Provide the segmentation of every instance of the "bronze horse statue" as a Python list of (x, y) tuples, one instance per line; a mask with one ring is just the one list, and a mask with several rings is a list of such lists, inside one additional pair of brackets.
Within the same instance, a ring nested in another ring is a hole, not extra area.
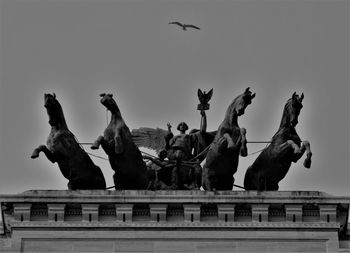
[(286, 175), (290, 167), (292, 162), (296, 163), (301, 158), (306, 150), (307, 156), (303, 164), (306, 168), (310, 168), (311, 164), (311, 158), (312, 154), (310, 148), (310, 144), (307, 140), (302, 142), (295, 129), (298, 122), (298, 117), (302, 107), (303, 93), (300, 97), (294, 92), (292, 96), (285, 105), (279, 129), (272, 139), (272, 142), (260, 154), (251, 166), (247, 169), (244, 180), (244, 188), (247, 190), (256, 190), (260, 191), (264, 190), (277, 191), (279, 188), (278, 184)]
[(47, 158), (53, 163), (57, 162), (63, 176), (69, 180), (68, 187), (70, 190), (85, 189), (105, 189), (106, 185), (104, 177), (99, 167), (95, 165), (89, 156), (81, 147), (74, 136), (67, 127), (62, 108), (53, 92), (53, 95), (49, 94), (44, 95), (45, 106), (49, 117), (49, 123), (51, 126), (51, 130), (47, 140), (47, 146), (41, 145), (34, 150), (31, 156), (33, 159), (38, 157), (40, 152), (44, 152)]
[(229, 106), (223, 121), (220, 125), (212, 143), (208, 151), (202, 173), (202, 187), (206, 190), (232, 190), (234, 181), (233, 174), (237, 171), (239, 156), (247, 156), (246, 135), (246, 131), (244, 128), (240, 128), (238, 124), (238, 117), (244, 114), (246, 108), (251, 102), (255, 95), (247, 88), (244, 93), (235, 98)]
[(115, 189), (146, 189), (148, 185), (147, 168), (144, 162), (140, 151), (133, 141), (130, 131), (123, 119), (118, 106), (114, 99), (112, 94), (106, 94), (104, 93), (99, 95), (102, 97), (100, 101), (111, 113), (111, 120), (104, 132), (104, 136), (99, 136), (91, 147), (93, 149), (98, 149), (100, 145), (108, 156), (110, 164), (115, 173), (113, 177), (115, 185)]

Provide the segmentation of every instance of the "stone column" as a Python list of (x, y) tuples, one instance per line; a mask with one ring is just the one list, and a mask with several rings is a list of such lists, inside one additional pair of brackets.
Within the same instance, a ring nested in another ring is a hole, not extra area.
[(268, 214), (269, 204), (252, 204), (252, 222), (268, 222)]
[(320, 213), (320, 221), (325, 222), (336, 222), (336, 215), (337, 205), (335, 204), (321, 204), (319, 205)]
[(98, 218), (99, 204), (82, 204), (82, 221), (92, 222), (93, 221), (98, 221)]
[(287, 204), (285, 205), (286, 215), (286, 222), (302, 222), (302, 204)]
[(234, 220), (235, 209), (235, 205), (233, 204), (219, 204), (217, 205), (218, 211), (218, 217), (219, 221), (224, 222), (233, 222)]
[(33, 204), (27, 203), (14, 203), (13, 206), (15, 220), (16, 219), (20, 221), (30, 221), (31, 211), (31, 205)]
[(150, 215), (151, 221), (159, 222), (163, 222), (166, 221), (167, 204), (151, 204), (149, 205), (150, 209)]
[(132, 220), (132, 218), (133, 204), (116, 204), (116, 211), (117, 221), (126, 222), (131, 222)]
[(183, 205), (184, 209), (184, 218), (185, 222), (199, 222), (200, 220), (200, 204), (185, 204)]
[(64, 221), (65, 205), (66, 204), (62, 204), (50, 203), (52, 204), (47, 204), (48, 210), (48, 221), (60, 221), (60, 222)]

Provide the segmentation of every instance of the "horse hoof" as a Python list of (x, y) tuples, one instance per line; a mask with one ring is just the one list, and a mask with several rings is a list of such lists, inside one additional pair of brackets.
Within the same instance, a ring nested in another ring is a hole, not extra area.
[(32, 159), (38, 158), (39, 157), (39, 153), (35, 151), (34, 151), (32, 155), (31, 156)]
[(304, 167), (308, 169), (311, 167), (311, 159), (306, 158), (304, 161)]

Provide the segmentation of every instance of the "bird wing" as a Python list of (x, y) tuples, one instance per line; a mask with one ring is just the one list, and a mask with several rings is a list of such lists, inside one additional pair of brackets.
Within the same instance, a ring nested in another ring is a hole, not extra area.
[(177, 22), (171, 22), (168, 24), (175, 24), (179, 26), (183, 27), (183, 24), (179, 22), (175, 21)]
[(209, 101), (211, 98), (213, 94), (213, 89), (211, 89), (207, 94), (207, 100)]
[(188, 24), (186, 24), (185, 27), (188, 27), (200, 30), (200, 28), (194, 25)]
[(146, 127), (142, 127), (138, 129), (133, 129), (131, 133), (132, 135), (132, 139), (134, 142), (138, 147), (142, 147), (149, 148), (154, 150), (158, 153), (163, 149), (164, 149), (166, 144), (165, 137), (170, 133), (166, 130), (164, 130), (159, 128), (155, 129)]
[(201, 103), (203, 99), (203, 95), (204, 95), (202, 91), (200, 90), (202, 89), (198, 89), (197, 94), (200, 101)]

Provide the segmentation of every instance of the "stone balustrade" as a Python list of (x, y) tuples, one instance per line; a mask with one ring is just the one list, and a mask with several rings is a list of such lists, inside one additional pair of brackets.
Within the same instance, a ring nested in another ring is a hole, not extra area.
[(106, 225), (112, 222), (121, 223), (127, 223), (131, 226), (139, 223), (143, 225), (149, 224), (163, 226), (178, 224), (183, 226), (193, 223), (197, 225), (204, 224), (208, 226), (224, 223), (234, 226), (256, 226), (260, 224), (275, 226), (281, 225), (290, 226), (297, 224), (301, 226), (310, 226), (314, 225), (321, 226), (334, 226), (343, 219), (348, 207), (325, 193), (315, 192), (221, 192), (179, 191), (162, 191), (156, 192), (138, 191), (29, 191), (18, 195), (2, 196), (2, 205), (6, 206), (4, 214), (8, 217), (12, 217), (12, 223), (18, 226), (22, 223), (33, 225), (47, 221), (56, 222), (61, 226), (65, 223), (98, 222)]
[(217, 252), (220, 248), (225, 252), (338, 252), (348, 248), (349, 236), (348, 223), (350, 198), (333, 196), (320, 192), (289, 192), (223, 191), (213, 192), (191, 191), (73, 191), (36, 190), (13, 195), (0, 195), (3, 225), (0, 241), (0, 251), (23, 252), (49, 251), (60, 253), (63, 249), (67, 252), (85, 251), (108, 252), (132, 252), (136, 251), (163, 252), (174, 249), (184, 252)]

